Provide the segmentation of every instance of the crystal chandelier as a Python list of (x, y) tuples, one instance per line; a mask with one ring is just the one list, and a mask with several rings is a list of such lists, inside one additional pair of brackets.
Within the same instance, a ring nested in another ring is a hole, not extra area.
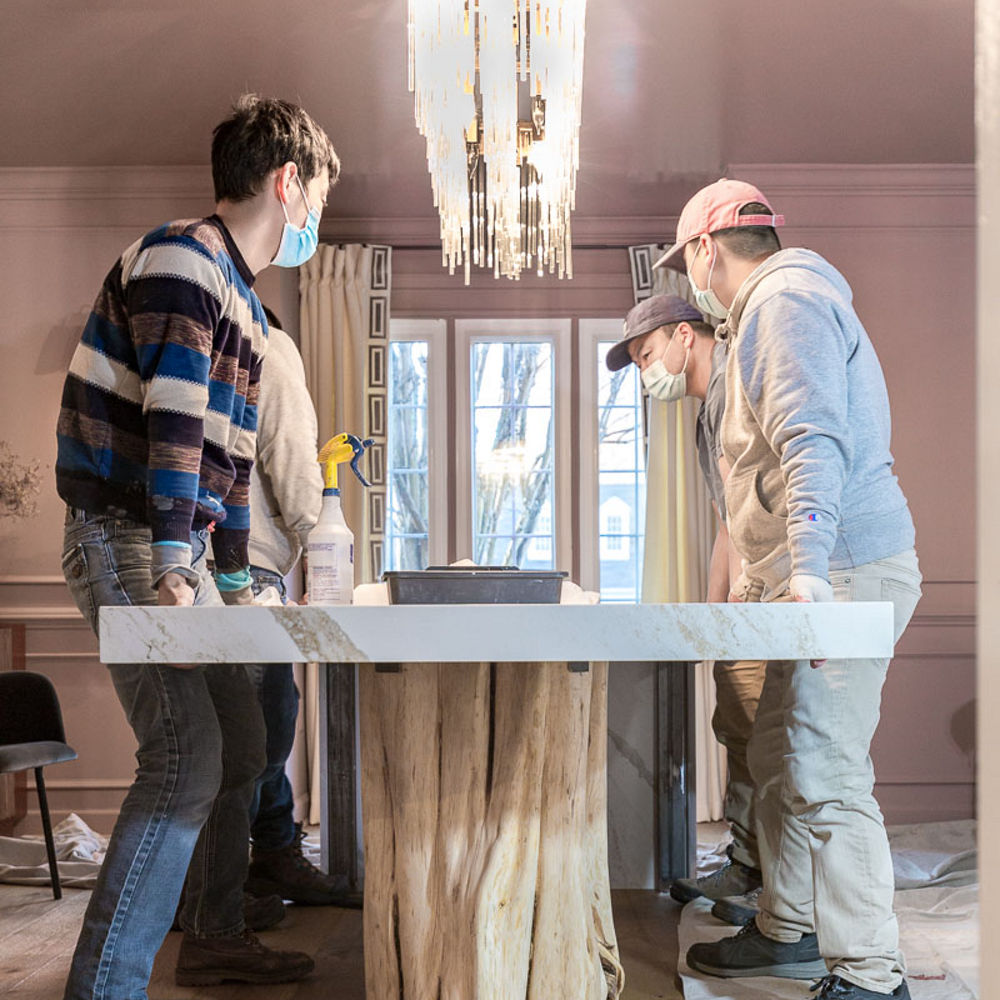
[(571, 211), (575, 206), (575, 186), (578, 167), (586, 0), (408, 0), (409, 89), (415, 93), (415, 120), (425, 139), (434, 200), (441, 222), (442, 257), (450, 272), (462, 264), (468, 285), (471, 263), (516, 280), (525, 268), (572, 277)]

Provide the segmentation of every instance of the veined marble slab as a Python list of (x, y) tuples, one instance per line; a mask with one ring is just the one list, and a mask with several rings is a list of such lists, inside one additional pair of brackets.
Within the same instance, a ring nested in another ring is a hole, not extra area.
[(104, 607), (100, 613), (100, 655), (104, 663), (139, 662), (194, 663), (233, 662), (403, 662), (655, 660), (857, 658), (892, 656), (892, 605), (888, 603), (833, 603), (620, 605), (470, 605), (291, 607), (256, 606), (173, 608), (149, 607)]

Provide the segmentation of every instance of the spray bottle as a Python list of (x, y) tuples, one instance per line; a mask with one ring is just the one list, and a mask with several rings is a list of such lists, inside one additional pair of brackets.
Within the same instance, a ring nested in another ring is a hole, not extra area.
[(366, 448), (374, 444), (372, 439), (362, 440), (351, 434), (344, 433), (331, 438), (320, 451), (318, 458), (324, 470), (324, 485), (322, 507), (317, 524), (309, 534), (307, 549), (308, 556), (307, 585), (310, 604), (322, 606), (352, 603), (354, 583), (354, 537), (345, 520), (341, 506), (338, 472), (339, 464), (349, 461), (352, 470), (365, 487), (371, 485), (360, 472), (358, 463)]

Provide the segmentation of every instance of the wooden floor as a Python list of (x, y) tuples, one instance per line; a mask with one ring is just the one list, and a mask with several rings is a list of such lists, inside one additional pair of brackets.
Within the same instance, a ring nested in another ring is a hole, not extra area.
[[(181, 935), (170, 933), (157, 959), (149, 992), (150, 1000), (321, 1000), (364, 1000), (361, 919), (360, 911), (290, 906), (280, 926), (260, 936), (271, 947), (302, 950), (314, 956), (317, 969), (306, 981), (282, 986), (232, 986), (186, 989), (173, 985), (173, 972)], [(62, 901), (53, 901), (50, 888), (0, 885), (0, 996), (8, 1000), (57, 1000), (61, 997), (69, 964), (90, 891), (66, 889)], [(620, 890), (613, 893), (615, 923), (627, 978), (624, 1000), (681, 1000), (676, 974), (678, 904), (652, 891)]]

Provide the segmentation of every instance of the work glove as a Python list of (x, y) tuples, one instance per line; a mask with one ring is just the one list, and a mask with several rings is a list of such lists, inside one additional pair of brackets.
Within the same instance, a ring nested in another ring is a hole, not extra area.
[(249, 605), (254, 603), (254, 596), (252, 587), (248, 586), (238, 590), (227, 591), (219, 590), (224, 603), (228, 606), (239, 605)]
[(252, 588), (252, 578), (248, 568), (232, 572), (223, 572), (215, 571), (214, 576), (217, 588), (225, 605), (247, 605), (253, 603), (254, 595)]
[(192, 606), (194, 602), (194, 590), (188, 578), (179, 572), (167, 571), (155, 584), (158, 596), (158, 605), (163, 606)]
[(817, 576), (806, 574), (794, 574), (789, 581), (789, 590), (794, 599), (801, 602), (826, 602), (835, 600), (832, 587), (828, 580)]

